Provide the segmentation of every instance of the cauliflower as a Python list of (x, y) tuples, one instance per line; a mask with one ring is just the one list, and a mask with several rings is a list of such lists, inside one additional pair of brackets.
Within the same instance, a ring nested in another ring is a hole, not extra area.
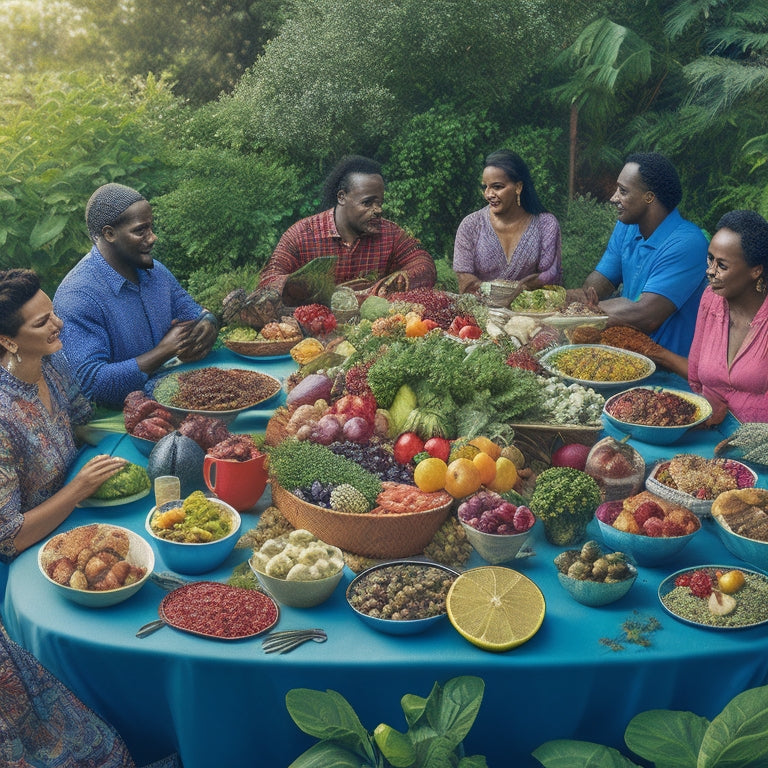
[(285, 578), (288, 581), (307, 581), (313, 579), (310, 570), (310, 566), (302, 563), (297, 563), (291, 567)]
[(287, 542), (285, 539), (279, 538), (274, 539), (269, 539), (263, 543), (259, 551), (262, 554), (268, 557), (271, 557), (281, 552), (285, 549)]
[(303, 529), (292, 530), (287, 536), (287, 540), (292, 544), (301, 545), (306, 545), (319, 541), (310, 531)]
[(282, 579), (286, 577), (291, 568), (293, 567), (294, 562), (282, 552), (269, 559), (266, 565), (264, 573), (269, 576)]

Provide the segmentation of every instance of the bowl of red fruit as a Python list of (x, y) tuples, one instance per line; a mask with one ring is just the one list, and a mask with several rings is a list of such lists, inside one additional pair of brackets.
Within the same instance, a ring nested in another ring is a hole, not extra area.
[(495, 565), (513, 560), (531, 535), (536, 518), (526, 505), (516, 505), (491, 491), (480, 491), (462, 502), (458, 509), (458, 517), (472, 546), (484, 560), (490, 564)]
[(701, 521), (693, 512), (677, 505), (669, 504), (660, 498), (656, 499), (646, 491), (622, 501), (612, 501), (600, 505), (595, 514), (603, 541), (608, 547), (625, 552), (639, 565), (653, 567), (664, 564), (675, 558), (701, 529)]

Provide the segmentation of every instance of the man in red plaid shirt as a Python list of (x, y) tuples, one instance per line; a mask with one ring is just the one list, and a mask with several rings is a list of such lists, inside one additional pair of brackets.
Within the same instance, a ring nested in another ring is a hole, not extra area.
[(319, 256), (336, 256), (335, 281), (337, 285), (348, 281), (362, 279), (375, 293), (378, 282), (392, 275), (391, 291), (433, 287), (436, 280), (436, 271), (434, 260), (418, 241), (392, 222), (382, 218), (384, 183), (379, 163), (361, 156), (349, 156), (342, 159), (332, 171), (325, 183), (323, 199), (326, 210), (296, 222), (283, 235), (261, 274), (259, 288), (269, 286), (281, 290), (288, 276), (302, 266)]

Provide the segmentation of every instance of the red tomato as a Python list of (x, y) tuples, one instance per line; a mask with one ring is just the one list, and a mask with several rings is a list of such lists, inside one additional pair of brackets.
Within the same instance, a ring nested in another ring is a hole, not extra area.
[(402, 464), (406, 464), (410, 462), (416, 454), (424, 450), (424, 442), (415, 432), (404, 432), (396, 440), (393, 447), (393, 452), (395, 460)]
[(435, 321), (431, 319), (428, 318), (423, 320), (423, 323), (427, 326), (428, 330), (433, 330), (439, 327), (439, 324)]
[(451, 446), (450, 441), (442, 437), (432, 437), (425, 442), (424, 449), (431, 457), (439, 458), (447, 462), (448, 458), (449, 458)]
[(459, 331), (459, 337), (462, 339), (479, 339), (482, 334), (482, 330), (478, 326), (470, 325), (464, 325)]

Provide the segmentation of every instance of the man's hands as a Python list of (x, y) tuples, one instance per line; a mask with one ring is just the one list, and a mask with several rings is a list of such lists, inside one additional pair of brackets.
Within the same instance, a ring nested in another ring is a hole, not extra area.
[(206, 319), (194, 321), (186, 321), (175, 325), (185, 327), (185, 332), (180, 340), (180, 344), (176, 356), (184, 362), (191, 362), (201, 359), (207, 355), (216, 339), (218, 331), (215, 324)]

